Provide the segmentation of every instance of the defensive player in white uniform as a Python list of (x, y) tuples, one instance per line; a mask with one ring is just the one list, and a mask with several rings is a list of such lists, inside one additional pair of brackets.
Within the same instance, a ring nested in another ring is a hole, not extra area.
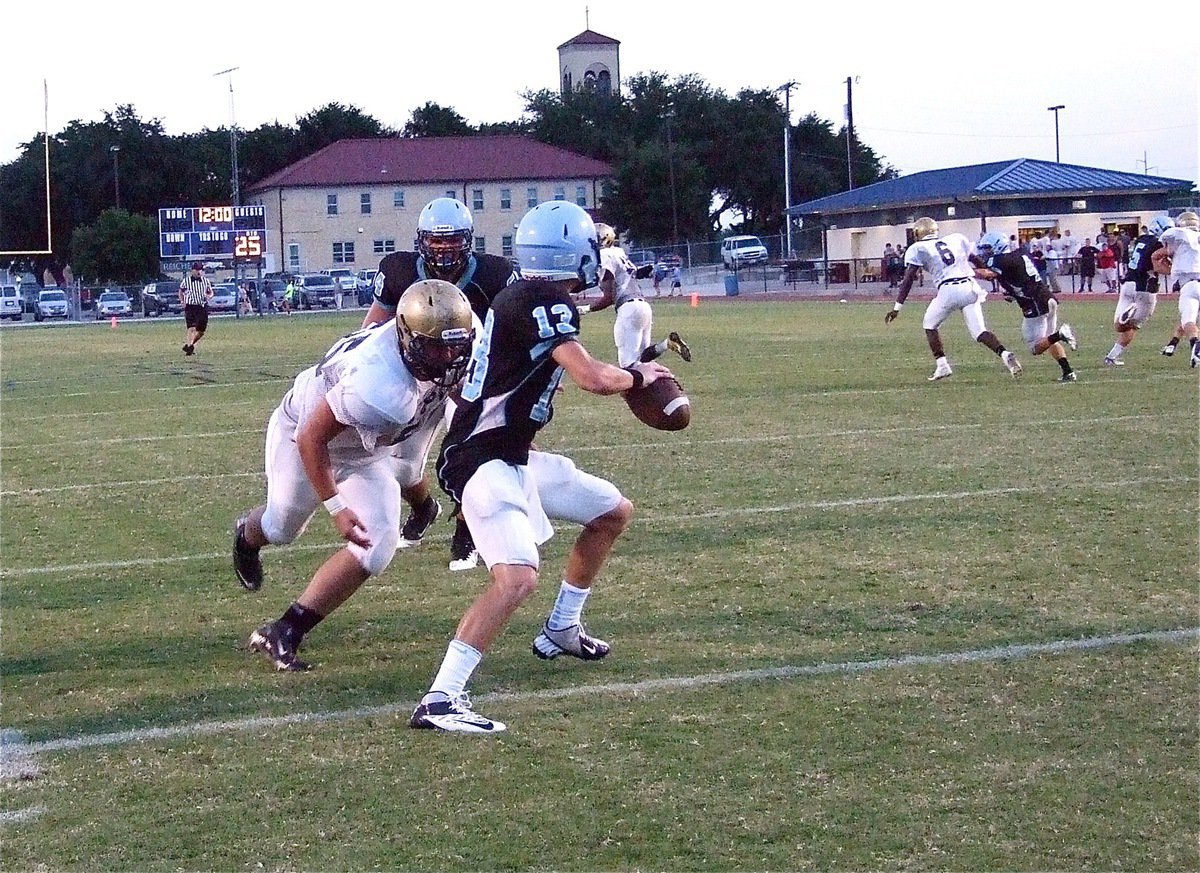
[(412, 284), (399, 299), (395, 319), (342, 337), (319, 364), (300, 373), (269, 420), (266, 438), (267, 501), (240, 518), (235, 527), (233, 558), (235, 573), (245, 588), (256, 591), (264, 581), (259, 551), (265, 545), (290, 543), (304, 531), (316, 509), (323, 503), (346, 545), (321, 565), (300, 597), (277, 620), (263, 625), (250, 636), (250, 648), (267, 656), (279, 671), (305, 670), (310, 666), (296, 657), (303, 636), (350, 597), (368, 577), (384, 572), (397, 549), (400, 531), (402, 465), (422, 472), (433, 434), (444, 413), (448, 394), (460, 384), (469, 359), (474, 334), (471, 305), (461, 290), (443, 280), (429, 279)]
[(1179, 282), (1180, 290), (1178, 302), (1179, 314), (1179, 326), (1171, 343), (1164, 347), (1163, 353), (1171, 355), (1179, 338), (1188, 338), (1192, 350), (1189, 359), (1192, 369), (1200, 365), (1200, 346), (1197, 321), (1200, 314), (1200, 216), (1191, 211), (1185, 211), (1175, 218), (1175, 227), (1166, 230), (1159, 238), (1164, 247), (1153, 255), (1156, 271), (1170, 273), (1169, 283)]
[(962, 234), (955, 232), (939, 238), (937, 223), (930, 218), (919, 218), (913, 228), (915, 242), (905, 252), (906, 273), (899, 287), (894, 307), (885, 316), (885, 322), (890, 323), (895, 320), (922, 269), (929, 273), (937, 290), (924, 315), (923, 325), (928, 343), (935, 360), (935, 369), (928, 381), (936, 381), (952, 375), (952, 370), (946, 358), (938, 328), (954, 311), (961, 311), (970, 335), (998, 355), (1011, 374), (1016, 377), (1022, 369), (1014, 354), (1006, 349), (985, 324), (981, 306), (988, 293), (976, 283), (972, 243)]
[(624, 367), (640, 362), (649, 362), (661, 356), (668, 348), (680, 355), (686, 361), (691, 361), (690, 349), (677, 332), (671, 331), (667, 338), (657, 343), (652, 342), (652, 312), (650, 304), (643, 298), (638, 282), (635, 267), (617, 241), (615, 230), (609, 225), (601, 223), (596, 225), (600, 247), (600, 266), (599, 287), (602, 295), (597, 302), (585, 308), (580, 307), (580, 312), (597, 311), (615, 304), (616, 312), (613, 333), (618, 355), (619, 366)]

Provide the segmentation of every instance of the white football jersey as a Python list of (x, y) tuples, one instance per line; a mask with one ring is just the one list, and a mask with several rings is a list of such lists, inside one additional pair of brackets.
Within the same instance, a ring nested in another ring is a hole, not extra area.
[(1200, 273), (1200, 232), (1190, 228), (1173, 227), (1166, 230), (1159, 238), (1172, 257), (1172, 273)]
[(319, 364), (300, 373), (280, 408), (301, 428), (324, 397), (337, 420), (348, 427), (328, 444), (332, 465), (368, 463), (392, 452), (392, 448), (442, 415), (448, 391), (431, 383), (417, 381), (401, 359), (395, 319), (385, 322), (338, 339)]
[(920, 266), (929, 274), (936, 286), (952, 279), (974, 278), (974, 269), (969, 260), (969, 256), (973, 253), (973, 244), (961, 233), (952, 233), (938, 238), (930, 238), (914, 243), (907, 248), (905, 255), (905, 266)]
[(614, 277), (614, 292), (613, 301), (615, 305), (619, 305), (630, 299), (641, 296), (640, 288), (635, 275), (635, 267), (620, 246), (612, 246), (600, 249), (600, 257), (601, 269), (612, 273)]

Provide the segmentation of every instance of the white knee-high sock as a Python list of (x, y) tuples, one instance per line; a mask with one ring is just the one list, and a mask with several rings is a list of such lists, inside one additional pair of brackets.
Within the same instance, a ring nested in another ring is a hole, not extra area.
[(580, 622), (584, 605), (590, 593), (590, 588), (579, 588), (564, 580), (561, 584), (557, 598), (547, 623), (550, 628), (556, 630), (564, 629)]
[(461, 694), (465, 689), (470, 677), (482, 659), (482, 653), (470, 645), (455, 639), (450, 642), (442, 664), (429, 689), (429, 693), (439, 692), (451, 698)]

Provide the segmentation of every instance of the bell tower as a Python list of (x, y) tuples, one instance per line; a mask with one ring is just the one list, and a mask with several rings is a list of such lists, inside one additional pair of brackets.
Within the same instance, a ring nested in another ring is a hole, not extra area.
[(558, 47), (560, 92), (563, 96), (586, 90), (608, 95), (618, 96), (620, 92), (619, 53), (619, 41), (587, 29)]

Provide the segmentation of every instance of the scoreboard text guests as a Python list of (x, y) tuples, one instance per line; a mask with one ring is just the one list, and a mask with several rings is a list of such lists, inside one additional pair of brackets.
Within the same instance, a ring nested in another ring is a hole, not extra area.
[(159, 208), (160, 242), (160, 257), (164, 260), (188, 261), (194, 259), (258, 261), (266, 250), (265, 207), (260, 205), (250, 206), (204, 206)]

